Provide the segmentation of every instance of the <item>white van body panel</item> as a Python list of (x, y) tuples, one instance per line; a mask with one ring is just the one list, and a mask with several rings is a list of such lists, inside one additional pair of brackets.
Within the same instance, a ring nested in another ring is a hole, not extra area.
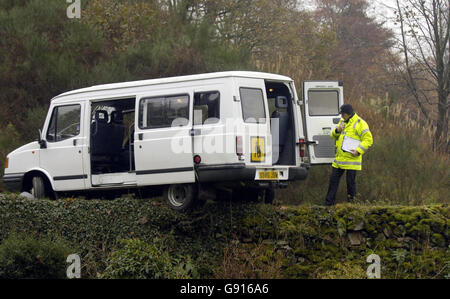
[(125, 186), (135, 186), (137, 181), (136, 177), (136, 173), (131, 173), (127, 172), (125, 173), (115, 173), (96, 175), (92, 175), (92, 186), (100, 186), (105, 187), (107, 186), (114, 187), (127, 185)]
[[(8, 154), (9, 160), (9, 167), (5, 171), (5, 173), (24, 173), (35, 167), (39, 167), (39, 150), (40, 148), (38, 142), (31, 142), (16, 149)], [(14, 156), (14, 160), (10, 159)]]

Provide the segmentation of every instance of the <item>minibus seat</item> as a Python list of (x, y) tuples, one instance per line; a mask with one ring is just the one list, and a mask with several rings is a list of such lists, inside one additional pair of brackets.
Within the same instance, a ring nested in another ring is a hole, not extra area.
[[(272, 148), (273, 156), (272, 154), (273, 163), (279, 165), (287, 165), (293, 163), (289, 160), (291, 156), (291, 148), (288, 136), (291, 136), (292, 134), (291, 126), (289, 124), (289, 116), (288, 112), (284, 112), (274, 111), (271, 118), (271, 130), (273, 137), (273, 141)], [(278, 132), (278, 145), (274, 135)], [(278, 119), (278, 125), (274, 122)]]
[(123, 143), (125, 132), (125, 126), (123, 122), (123, 115), (121, 111), (113, 111), (111, 114), (111, 123), (113, 128), (113, 132), (110, 138), (112, 148), (115, 149), (116, 153), (118, 153), (121, 151)]
[(112, 133), (113, 128), (108, 122), (108, 112), (104, 110), (97, 110), (95, 113), (95, 120), (91, 127), (91, 155), (108, 155), (112, 154), (112, 151), (109, 140)]
[(97, 110), (95, 113), (95, 120), (102, 123), (107, 123), (108, 121), (108, 112), (105, 110)]
[(107, 111), (103, 110), (97, 110), (95, 113), (95, 119), (93, 123), (91, 125), (91, 136), (94, 137), (99, 135), (99, 130), (100, 132), (102, 131), (107, 127), (108, 119), (108, 115)]
[(95, 136), (98, 135), (99, 128), (100, 126), (100, 130), (105, 127), (108, 122), (108, 115), (107, 111), (103, 110), (97, 110), (95, 113), (95, 119), (93, 123), (91, 125), (91, 135)]
[(115, 124), (122, 124), (123, 126), (123, 115), (121, 111), (113, 111), (111, 114), (111, 122)]
[[(272, 114), (272, 119), (277, 119), (278, 121), (278, 130), (279, 142), (278, 142), (280, 146), (284, 146), (286, 142), (286, 138), (287, 132), (289, 128), (289, 117), (288, 112), (280, 112), (276, 110)], [(274, 132), (271, 133), (274, 134)]]

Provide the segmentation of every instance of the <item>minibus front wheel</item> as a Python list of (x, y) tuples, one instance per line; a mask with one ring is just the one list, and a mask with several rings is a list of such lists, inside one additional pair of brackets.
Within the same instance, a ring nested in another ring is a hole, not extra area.
[(31, 194), (35, 197), (33, 198), (39, 199), (44, 198), (46, 195), (46, 191), (44, 179), (40, 176), (35, 176), (32, 178), (32, 182)]
[(39, 199), (45, 197), (45, 187), (43, 179), (39, 176), (36, 176), (32, 178), (32, 187), (31, 192), (34, 197)]
[(23, 181), (23, 186), (22, 191), (28, 192), (33, 195), (33, 197), (37, 199), (41, 199), (47, 197), (51, 199), (56, 199), (56, 193), (54, 192), (50, 183), (46, 176), (42, 173), (37, 171), (33, 171), (25, 174)]
[(166, 187), (164, 193), (164, 198), (169, 207), (173, 209), (181, 212), (185, 211), (194, 205), (195, 201), (198, 196), (198, 189), (196, 185), (190, 184), (174, 184)]

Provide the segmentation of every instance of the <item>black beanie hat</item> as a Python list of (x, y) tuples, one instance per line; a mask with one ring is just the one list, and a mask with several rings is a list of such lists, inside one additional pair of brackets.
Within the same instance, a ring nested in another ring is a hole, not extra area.
[(340, 107), (340, 114), (343, 114), (344, 113), (351, 116), (352, 114), (353, 116), (354, 112), (353, 107), (349, 104), (345, 104)]

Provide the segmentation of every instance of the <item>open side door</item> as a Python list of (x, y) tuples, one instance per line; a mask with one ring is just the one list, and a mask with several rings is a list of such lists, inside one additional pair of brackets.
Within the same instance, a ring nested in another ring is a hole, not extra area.
[(334, 129), (341, 119), (339, 111), (339, 107), (343, 104), (343, 83), (336, 81), (304, 81), (303, 86), (304, 112), (306, 128), (306, 132), (309, 156), (311, 164), (329, 164), (333, 162), (335, 157), (336, 151), (335, 142), (330, 136), (332, 130)]

